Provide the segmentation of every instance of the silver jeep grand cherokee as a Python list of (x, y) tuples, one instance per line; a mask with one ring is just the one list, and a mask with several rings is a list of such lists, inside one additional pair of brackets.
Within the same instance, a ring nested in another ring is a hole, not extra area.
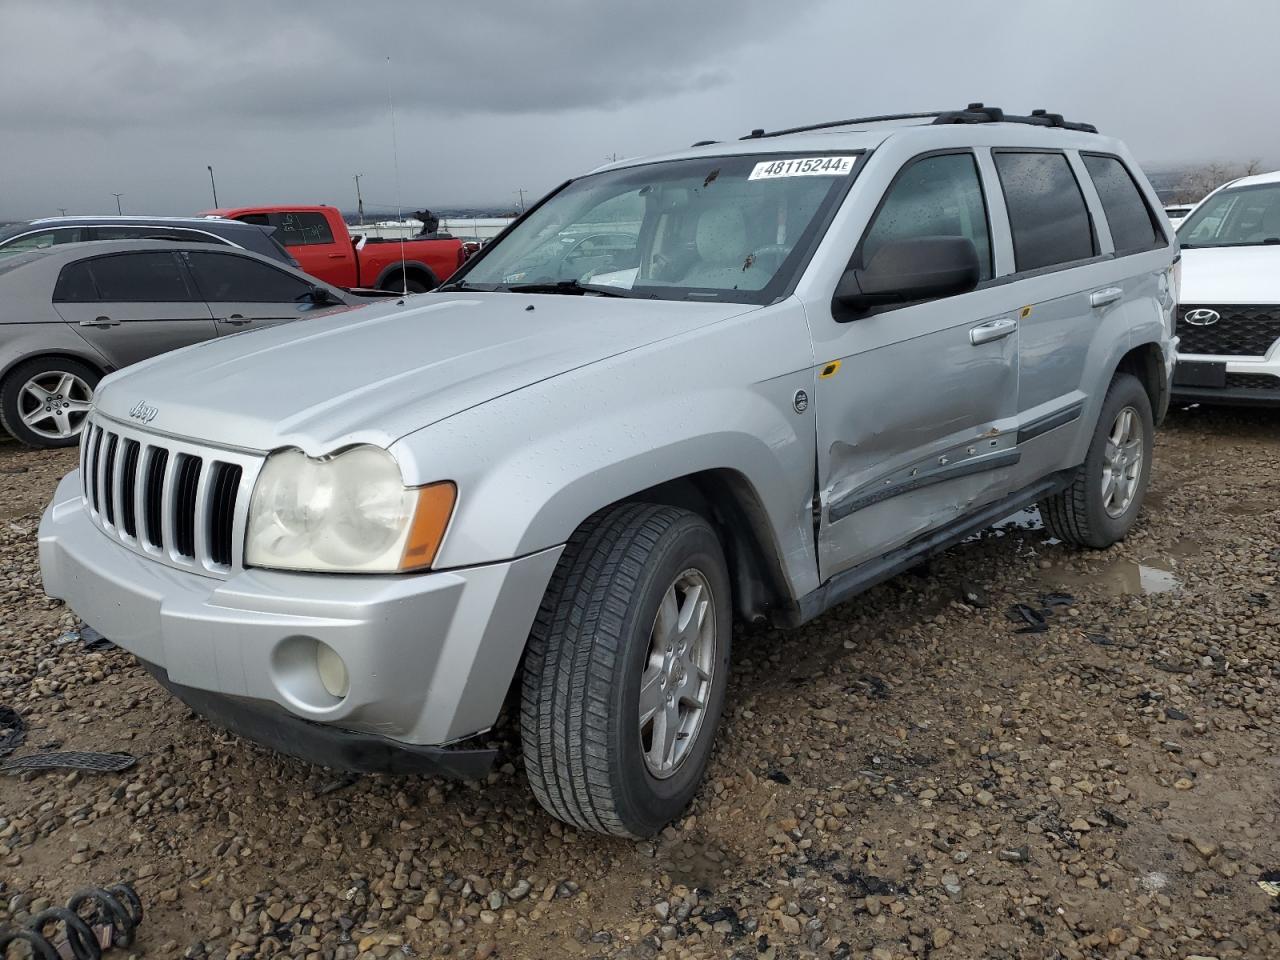
[(333, 767), (478, 775), (493, 757), (475, 738), (492, 726), (514, 683), (528, 782), (553, 815), (584, 828), (635, 837), (656, 832), (688, 804), (705, 770), (726, 694), (734, 617), (796, 626), (1017, 509), (1037, 503), (1055, 537), (1099, 549), (1124, 537), (1140, 511), (1174, 361), (1175, 242), (1150, 187), (1122, 144), (1050, 113), (1017, 118), (977, 104), (956, 112), (820, 124), (611, 165), (554, 190), (439, 292), (346, 315), (221, 339), (140, 364), (102, 380), (77, 470), (62, 481), (39, 529), (45, 589), (139, 658), (181, 699), (222, 725), (279, 749)]

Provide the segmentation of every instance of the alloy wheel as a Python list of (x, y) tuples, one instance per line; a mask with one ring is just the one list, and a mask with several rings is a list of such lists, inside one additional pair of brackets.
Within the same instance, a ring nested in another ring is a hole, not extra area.
[(79, 434), (92, 404), (93, 390), (85, 380), (70, 372), (54, 370), (38, 374), (24, 383), (18, 394), (18, 413), (23, 425), (43, 439), (64, 440)]
[(641, 747), (648, 772), (660, 780), (674, 775), (689, 754), (701, 728), (714, 679), (717, 643), (715, 605), (708, 580), (698, 569), (690, 568), (678, 575), (665, 592), (654, 619), (645, 664), (640, 683), (639, 712)]
[(1138, 491), (1143, 465), (1143, 430), (1141, 418), (1133, 407), (1127, 405), (1118, 412), (1109, 432), (1103, 454), (1102, 467), (1102, 499), (1104, 508), (1110, 517), (1117, 518), (1124, 515), (1130, 508)]

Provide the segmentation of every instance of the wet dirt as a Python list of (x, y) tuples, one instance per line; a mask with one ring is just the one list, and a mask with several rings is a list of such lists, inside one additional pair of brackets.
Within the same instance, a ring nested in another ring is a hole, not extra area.
[[(495, 732), (502, 759), (484, 783), (462, 784), (421, 777), (345, 776), (276, 755), (210, 726), (167, 695), (126, 652), (60, 641), (78, 618), (41, 592), (35, 537), (38, 516), (75, 454), (0, 449), (0, 626), (0, 699), (28, 721), (28, 749), (128, 750), (139, 763), (125, 774), (0, 776), (0, 927), (23, 917), (35, 901), (61, 902), (87, 883), (134, 882), (148, 907), (136, 945), (121, 958), (228, 960), (448, 957), (452, 960), (871, 957), (898, 960), (1274, 959), (1280, 956), (1278, 911), (1258, 883), (1280, 860), (1280, 413), (1201, 410), (1173, 417), (1157, 437), (1151, 496), (1130, 538), (1107, 551), (1075, 551), (1050, 539), (1029, 510), (793, 632), (751, 627), (734, 632), (733, 674), (710, 768), (685, 817), (647, 841), (604, 838), (562, 826), (539, 809), (522, 771), (517, 720), (507, 716)], [(1054, 606), (1045, 632), (1019, 635), (1005, 610), (1055, 589), (1074, 595), (1073, 607)], [(1179, 587), (1151, 593), (1147, 569), (1177, 580)], [(965, 583), (986, 596), (984, 607), (964, 602)]]

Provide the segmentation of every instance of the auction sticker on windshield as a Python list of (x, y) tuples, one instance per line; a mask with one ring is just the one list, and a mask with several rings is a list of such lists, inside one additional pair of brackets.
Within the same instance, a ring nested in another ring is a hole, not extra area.
[(851, 156), (830, 156), (826, 157), (805, 157), (757, 162), (747, 180), (757, 180), (801, 176), (840, 176), (851, 172), (855, 158)]

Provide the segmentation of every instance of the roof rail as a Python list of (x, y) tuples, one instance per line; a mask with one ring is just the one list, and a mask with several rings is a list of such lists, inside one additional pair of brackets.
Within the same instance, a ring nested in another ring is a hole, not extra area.
[(930, 112), (893, 114), (862, 117), (800, 126), (767, 132), (763, 129), (754, 129), (749, 135), (739, 138), (743, 140), (773, 137), (843, 126), (899, 120), (930, 119), (943, 115), (943, 111)]
[(741, 138), (742, 140), (767, 138), (839, 127), (902, 120), (929, 120), (934, 124), (982, 123), (995, 122), (1018, 123), (1092, 133), (1098, 133), (1097, 128), (1091, 124), (1066, 121), (1061, 114), (1050, 113), (1042, 109), (1033, 110), (1029, 116), (1006, 114), (999, 107), (988, 107), (980, 103), (971, 103), (962, 110), (940, 111), (878, 115), (818, 123), (770, 131), (760, 128)]
[(952, 124), (998, 122), (1016, 123), (1059, 128), (1081, 132), (1094, 133), (1099, 132), (1094, 124), (1066, 121), (1062, 114), (1051, 113), (1043, 109), (1036, 109), (1026, 116), (1006, 114), (999, 107), (988, 107), (979, 102), (969, 104), (964, 110), (947, 112), (939, 115), (934, 119), (933, 124)]

